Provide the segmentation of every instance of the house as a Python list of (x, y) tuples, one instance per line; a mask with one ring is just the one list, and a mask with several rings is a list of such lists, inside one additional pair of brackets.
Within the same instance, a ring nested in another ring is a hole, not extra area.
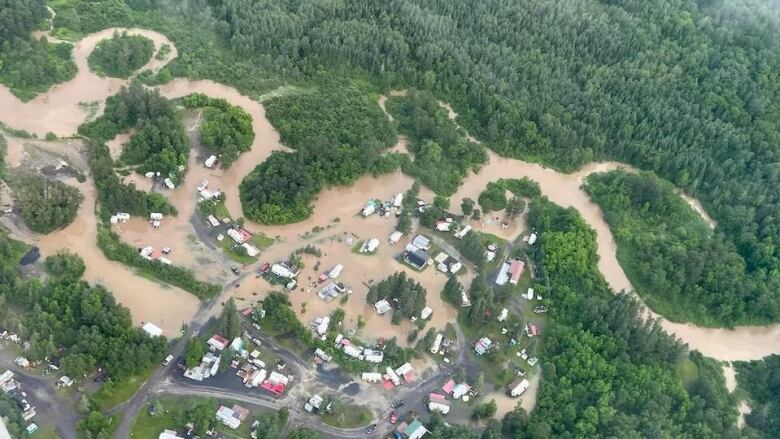
[(404, 194), (399, 192), (393, 198), (392, 203), (393, 207), (399, 208), (402, 205)]
[(383, 361), (383, 352), (379, 350), (364, 349), (362, 354), (365, 361), (378, 364)]
[(390, 381), (396, 386), (400, 384), (400, 379), (399, 377), (392, 368), (388, 367), (387, 366), (386, 371), (385, 378)]
[(528, 244), (533, 246), (537, 239), (537, 235), (534, 231), (529, 237), (528, 240)]
[(298, 275), (298, 271), (297, 267), (290, 267), (283, 263), (275, 263), (271, 268), (271, 272), (277, 276), (285, 278), (293, 278)]
[(229, 228), (226, 233), (235, 243), (240, 245), (252, 238), (252, 234), (244, 229), (239, 227), (237, 228)]
[(403, 378), (407, 383), (411, 383), (414, 379), (414, 373), (411, 364), (407, 362), (402, 365), (395, 370), (396, 375)]
[(472, 229), (471, 225), (466, 225), (456, 232), (454, 235), (457, 239), (461, 239), (467, 235), (471, 230)]
[(338, 264), (332, 269), (331, 269), (327, 276), (331, 279), (336, 279), (340, 274), (344, 267), (340, 264)]
[(508, 387), (509, 395), (513, 397), (517, 397), (523, 394), (527, 390), (530, 385), (529, 381), (525, 378), (519, 377), (512, 382)]
[(485, 260), (488, 262), (492, 262), (495, 258), (496, 256), (496, 252), (495, 252), (488, 250), (484, 253)]
[(488, 337), (483, 337), (477, 341), (474, 346), (477, 355), (483, 355), (489, 351), (493, 343)]
[(430, 239), (422, 235), (416, 235), (411, 244), (421, 250), (429, 250), (431, 246)]
[(71, 387), (74, 382), (71, 378), (66, 375), (63, 375), (57, 382), (57, 386), (60, 387)]
[(30, 367), (30, 363), (28, 359), (24, 357), (18, 356), (14, 360), (17, 365), (22, 368), (28, 368)]
[(146, 322), (142, 327), (142, 328), (149, 336), (153, 337), (157, 337), (161, 335), (163, 331), (162, 330), (162, 329), (150, 322)]
[(423, 320), (427, 319), (432, 313), (432, 308), (431, 308), (427, 306), (426, 307), (425, 306), (421, 312), (420, 317)]
[(430, 351), (434, 354), (438, 353), (441, 343), (443, 339), (443, 335), (440, 333), (438, 333), (431, 347)]
[(217, 161), (217, 157), (214, 155), (210, 155), (205, 161), (204, 163), (205, 167), (210, 168), (211, 168), (215, 165)]
[(439, 231), (446, 232), (450, 231), (450, 230), (452, 226), (452, 221), (451, 217), (446, 219), (440, 219), (436, 221), (435, 226), (436, 230)]
[(166, 429), (161, 433), (159, 434), (158, 439), (183, 439), (182, 437), (178, 436), (177, 432), (173, 430), (170, 430)]
[(528, 288), (525, 298), (529, 300), (533, 300), (534, 296), (534, 289), (532, 288)]
[(430, 393), (429, 396), (428, 408), (430, 412), (438, 411), (445, 415), (449, 413), (450, 409), (450, 403), (447, 401), (445, 396), (434, 393)]
[(313, 322), (312, 326), (317, 334), (321, 336), (324, 336), (329, 326), (330, 320), (330, 316), (326, 316), (322, 317), (317, 317)]
[(360, 249), (361, 254), (362, 253), (372, 253), (376, 251), (379, 245), (379, 240), (376, 238), (372, 238), (364, 242)]
[(398, 243), (403, 236), (403, 232), (397, 231), (393, 231), (389, 236), (388, 240), (390, 244), (394, 244)]
[(467, 307), (471, 306), (471, 303), (467, 293), (465, 290), (461, 288), (461, 306), (463, 307)]
[(311, 412), (314, 410), (319, 410), (324, 400), (321, 396), (317, 395), (313, 395), (304, 405), (304, 407), (307, 412)]
[(415, 420), (403, 429), (403, 434), (409, 439), (419, 439), (423, 437), (428, 431), (422, 424), (419, 420), (415, 419)]
[(455, 386), (455, 382), (453, 379), (449, 379), (442, 387), (442, 389), (446, 394), (451, 395), (453, 391)]
[(495, 283), (498, 285), (505, 285), (509, 280), (509, 273), (511, 265), (507, 263), (503, 263), (496, 278)]
[(150, 220), (153, 221), (161, 221), (163, 218), (164, 217), (162, 213), (152, 212), (154, 213), (150, 213)]
[(228, 345), (229, 341), (223, 337), (219, 335), (215, 334), (207, 342), (207, 343), (212, 351), (221, 351), (225, 349)]
[(216, 227), (220, 225), (220, 223), (218, 219), (214, 216), (213, 215), (209, 215), (207, 218), (208, 223), (213, 227)]
[(377, 204), (375, 200), (369, 200), (369, 201), (366, 206), (362, 209), (361, 214), (365, 217), (367, 217), (371, 215), (376, 212)]
[(327, 302), (331, 301), (342, 293), (346, 291), (344, 285), (339, 283), (330, 282), (318, 292), (318, 296)]
[(317, 348), (314, 353), (315, 357), (316, 357), (322, 360), (322, 361), (329, 362), (332, 360), (332, 356), (326, 353), (322, 350), (323, 349)]
[(430, 258), (427, 252), (417, 249), (418, 250), (409, 251), (405, 252), (404, 261), (416, 269), (421, 270), (427, 265)]
[(379, 373), (364, 372), (363, 374), (362, 372), (362, 380), (371, 383), (375, 383), (380, 381), (382, 377), (383, 376)]
[(123, 212), (119, 212), (115, 214), (116, 219), (120, 222), (127, 222), (130, 218), (130, 214), (128, 213)]
[(351, 344), (344, 344), (343, 350), (345, 354), (349, 356), (354, 358), (358, 358), (362, 353), (362, 348)]
[(539, 334), (538, 328), (532, 323), (528, 323), (527, 325), (526, 323), (525, 331), (527, 336), (530, 337), (538, 336)]
[(376, 311), (379, 315), (383, 315), (390, 311), (392, 309), (390, 304), (386, 299), (382, 299), (374, 304), (374, 307)]
[(455, 399), (459, 399), (463, 397), (465, 395), (471, 390), (471, 386), (465, 383), (458, 383), (453, 389), (452, 393), (452, 397)]
[(245, 249), (247, 255), (251, 257), (253, 257), (257, 256), (260, 252), (256, 247), (246, 242), (240, 245)]
[(241, 422), (237, 413), (232, 409), (225, 406), (220, 406), (216, 414), (216, 418), (224, 424), (232, 429), (236, 429), (240, 426)]
[(232, 350), (236, 352), (240, 352), (242, 349), (244, 345), (244, 343), (241, 337), (235, 337), (231, 343), (230, 346)]
[(503, 322), (507, 320), (508, 316), (508, 309), (504, 308), (503, 308), (497, 320), (500, 322)]
[(523, 261), (517, 260), (513, 260), (510, 265), (509, 272), (511, 275), (509, 282), (513, 285), (517, 284), (523, 273), (525, 264)]

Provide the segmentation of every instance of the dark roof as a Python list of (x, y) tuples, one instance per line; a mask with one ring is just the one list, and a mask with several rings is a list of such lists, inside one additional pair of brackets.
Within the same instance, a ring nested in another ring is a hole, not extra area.
[(28, 265), (37, 261), (40, 257), (40, 252), (38, 247), (33, 247), (21, 258), (20, 263), (22, 265)]
[(406, 260), (410, 263), (418, 267), (422, 267), (426, 264), (429, 259), (429, 255), (425, 251), (417, 250), (418, 251), (408, 252), (406, 256)]

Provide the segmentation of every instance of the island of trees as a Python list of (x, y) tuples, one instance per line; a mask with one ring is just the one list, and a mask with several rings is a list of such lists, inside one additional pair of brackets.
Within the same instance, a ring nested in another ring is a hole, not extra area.
[(66, 226), (74, 220), (83, 197), (78, 189), (56, 180), (50, 180), (41, 176), (33, 175), (22, 175), (11, 180), (15, 205), (21, 210), (21, 215), (28, 227), (35, 232), (46, 234)]
[(89, 55), (88, 62), (90, 69), (97, 73), (112, 77), (127, 78), (134, 72), (146, 64), (151, 58), (154, 51), (154, 45), (152, 41), (142, 36), (115, 32), (112, 38), (101, 41)]
[(252, 117), (241, 108), (230, 104), (224, 99), (211, 98), (202, 94), (195, 93), (187, 96), (182, 99), (184, 106), (190, 108), (204, 108), (204, 121), (199, 130), (202, 143), (208, 152), (217, 155), (223, 168), (227, 168), (238, 159), (239, 155), (243, 152), (249, 151), (254, 140), (255, 136), (252, 126)]

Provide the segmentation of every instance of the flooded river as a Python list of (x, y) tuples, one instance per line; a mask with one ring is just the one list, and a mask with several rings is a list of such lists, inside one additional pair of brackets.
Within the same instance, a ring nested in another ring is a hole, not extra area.
[[(376, 317), (363, 304), (368, 281), (376, 281), (397, 270), (410, 271), (391, 259), (400, 248), (391, 248), (385, 239), (395, 225), (395, 219), (359, 218), (354, 215), (370, 197), (386, 199), (394, 193), (405, 191), (411, 184), (409, 177), (395, 173), (376, 178), (364, 177), (350, 187), (326, 190), (319, 195), (313, 217), (302, 223), (277, 227), (248, 224), (249, 228), (279, 239), (262, 257), (271, 261), (309, 243), (315, 243), (323, 249), (320, 271), (338, 263), (345, 263), (344, 280), (353, 287), (354, 293), (345, 306), (349, 312), (345, 325), (357, 327), (356, 317), (360, 312), (367, 318), (363, 334), (379, 335), (400, 334), (410, 328), (389, 326), (389, 318)], [(39, 240), (43, 253), (50, 254), (65, 247), (77, 252), (88, 262), (88, 280), (101, 282), (114, 292), (119, 300), (130, 308), (136, 321), (153, 320), (169, 332), (192, 315), (198, 302), (191, 295), (174, 288), (164, 288), (135, 274), (124, 266), (107, 261), (95, 244), (94, 185), (90, 181), (78, 185), (86, 198), (76, 222), (67, 228)], [(179, 241), (190, 235), (188, 224), (196, 207), (194, 187), (201, 178), (208, 178), (212, 189), (219, 188), (226, 192), (228, 209), (235, 218), (241, 215), (238, 186), (243, 177), (274, 150), (284, 150), (277, 133), (266, 119), (262, 105), (226, 86), (209, 81), (178, 79), (158, 88), (164, 96), (172, 98), (195, 92), (223, 98), (252, 114), (256, 138), (251, 151), (246, 153), (228, 170), (207, 170), (193, 152), (185, 183), (169, 196), (181, 214), (167, 224), (172, 235), (164, 239)], [(452, 199), (456, 205), (464, 196), (475, 199), (488, 182), (503, 178), (529, 177), (539, 183), (544, 194), (558, 205), (576, 208), (597, 234), (599, 268), (612, 288), (618, 291), (633, 291), (632, 286), (615, 258), (616, 245), (599, 209), (580, 188), (584, 178), (591, 173), (627, 167), (618, 163), (594, 163), (572, 174), (564, 174), (536, 164), (500, 157), (490, 152), (490, 163), (479, 173), (470, 175)], [(86, 58), (98, 42), (113, 35), (114, 29), (108, 29), (88, 36), (76, 44), (73, 56), (80, 71), (73, 80), (55, 86), (49, 91), (26, 103), (21, 102), (0, 85), (0, 119), (13, 128), (27, 130), (42, 136), (51, 131), (59, 135), (72, 135), (87, 115), (80, 102), (101, 102), (127, 81), (100, 77), (88, 71)], [(723, 360), (749, 360), (780, 352), (780, 325), (765, 327), (740, 327), (733, 330), (700, 328), (690, 325), (672, 323), (661, 319), (664, 328), (706, 355)], [(423, 273), (409, 272), (429, 289), (429, 302), (434, 309), (432, 326), (444, 325), (454, 314), (454, 310), (439, 302), (438, 293), (446, 278), (430, 269)], [(291, 295), (301, 317), (304, 302), (306, 319), (333, 309), (337, 303), (325, 304), (311, 292), (306, 292), (306, 277), (317, 275), (310, 262), (301, 280), (302, 288)], [(158, 69), (177, 55), (174, 45), (162, 34), (141, 29), (129, 29), (130, 33), (142, 35), (154, 41), (156, 48), (168, 43), (173, 50), (165, 61), (151, 60), (147, 68)], [(382, 242), (377, 256), (354, 255), (345, 240), (350, 235), (353, 241), (375, 237)], [(243, 298), (259, 297), (271, 288), (249, 281), (242, 284), (236, 293)], [(146, 240), (142, 222), (126, 224), (127, 240)], [(325, 231), (311, 233), (315, 226), (326, 227)], [(18, 161), (18, 152), (11, 152), (11, 161)], [(506, 233), (520, 233), (522, 225)], [(451, 117), (456, 117), (455, 112), (448, 108)]]

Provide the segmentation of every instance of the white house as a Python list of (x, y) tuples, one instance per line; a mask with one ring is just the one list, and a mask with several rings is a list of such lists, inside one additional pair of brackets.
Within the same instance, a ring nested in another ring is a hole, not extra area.
[(332, 268), (328, 274), (328, 277), (332, 279), (336, 279), (340, 274), (343, 269), (344, 268), (342, 264), (337, 264), (333, 269)]
[(392, 205), (397, 208), (401, 207), (404, 195), (405, 194), (398, 192), (394, 197), (392, 201)]
[(383, 352), (378, 350), (364, 349), (363, 352), (364, 360), (368, 362), (379, 364), (383, 361)]
[(183, 439), (182, 437), (178, 436), (177, 432), (173, 430), (170, 430), (166, 429), (161, 433), (159, 434), (158, 439)]
[(362, 380), (371, 383), (375, 383), (380, 381), (382, 377), (383, 376), (379, 373), (364, 372), (363, 374), (362, 372)]
[(536, 241), (537, 239), (537, 235), (534, 231), (529, 237), (528, 242), (529, 245), (533, 245)]
[(157, 337), (161, 335), (163, 331), (162, 330), (162, 329), (150, 322), (146, 322), (143, 326), (142, 329), (148, 334), (152, 337)]
[(431, 353), (435, 353), (434, 354), (438, 353), (441, 344), (443, 340), (443, 335), (440, 333), (438, 333), (431, 348)]
[(390, 234), (388, 239), (390, 243), (391, 244), (395, 244), (399, 242), (403, 235), (403, 232), (397, 231), (395, 231)]
[(472, 228), (471, 225), (466, 225), (456, 232), (455, 232), (454, 236), (458, 239), (462, 239), (464, 237), (470, 232)]
[(524, 378), (518, 378), (510, 384), (508, 389), (511, 397), (517, 397), (523, 394), (527, 390), (530, 385), (529, 381)]
[(423, 320), (427, 319), (432, 313), (432, 311), (433, 311), (431, 307), (425, 306), (421, 312), (420, 317)]
[(426, 250), (430, 249), (431, 246), (430, 239), (422, 235), (416, 235), (411, 244), (418, 248), (422, 250)]
[(388, 312), (392, 309), (390, 304), (386, 299), (382, 299), (374, 304), (374, 307), (376, 311), (379, 315), (383, 315)]
[(290, 278), (296, 277), (298, 273), (296, 271), (292, 271), (287, 265), (280, 263), (275, 263), (271, 268), (271, 272), (279, 277)]
[(215, 155), (211, 155), (205, 160), (204, 164), (207, 168), (211, 168), (215, 165), (217, 161), (217, 157)]
[(393, 369), (387, 366), (386, 371), (386, 375), (387, 379), (391, 381), (396, 386), (400, 384), (400, 379)]
[(363, 244), (362, 249), (361, 247), (361, 252), (366, 253), (372, 253), (376, 251), (379, 245), (379, 240), (376, 238), (371, 238)]

